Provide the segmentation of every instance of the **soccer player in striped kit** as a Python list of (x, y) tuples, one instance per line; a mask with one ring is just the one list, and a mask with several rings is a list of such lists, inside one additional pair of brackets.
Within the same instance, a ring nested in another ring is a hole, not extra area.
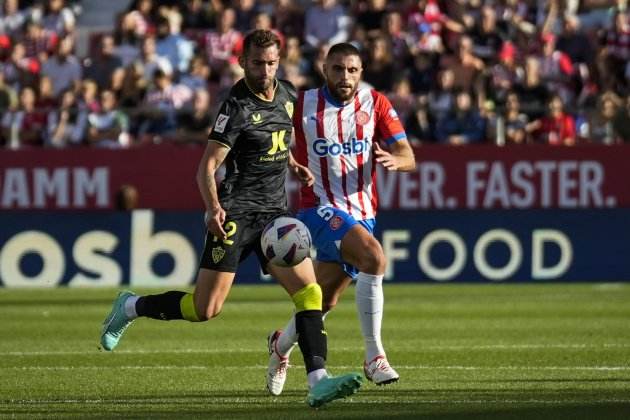
[[(387, 170), (410, 171), (415, 168), (415, 158), (398, 115), (386, 97), (373, 89), (359, 87), (362, 71), (362, 64), (359, 52), (351, 43), (339, 43), (330, 48), (324, 65), (325, 87), (299, 92), (294, 115), (294, 125), (296, 141), (295, 160), (314, 174), (315, 182), (312, 186), (303, 185), (301, 190), (299, 218), (309, 227), (317, 250), (316, 277), (323, 290), (324, 298), (323, 311), (326, 312), (334, 307), (340, 294), (356, 278), (356, 303), (365, 343), (364, 371), (368, 379), (379, 385), (395, 382), (400, 376), (389, 364), (380, 337), (383, 312), (383, 293), (382, 284), (386, 261), (381, 246), (373, 235), (377, 208), (376, 165), (381, 163)], [(289, 355), (298, 339), (293, 318), (283, 330), (273, 331), (268, 340), (270, 356), (267, 375), (267, 388), (273, 395), (280, 395), (285, 384)], [(386, 151), (380, 143), (387, 144)]]

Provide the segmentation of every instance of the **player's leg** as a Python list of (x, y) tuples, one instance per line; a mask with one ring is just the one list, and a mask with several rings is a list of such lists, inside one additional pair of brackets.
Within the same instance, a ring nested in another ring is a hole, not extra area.
[(357, 268), (355, 297), (361, 328), (365, 343), (366, 359), (364, 366), (366, 377), (379, 385), (395, 382), (399, 379), (399, 375), (388, 363), (381, 339), (381, 330), (383, 314), (384, 298), (382, 285), (385, 268), (385, 257), (381, 246), (368, 229), (372, 229), (370, 225), (363, 223), (353, 226), (344, 236), (341, 242), (341, 252), (343, 260)]
[(180, 291), (170, 291), (156, 295), (137, 296), (130, 292), (122, 292), (115, 301), (112, 310), (104, 322), (101, 338), (101, 345), (105, 350), (110, 351), (114, 349), (127, 328), (137, 317), (145, 317), (164, 321), (177, 320), (186, 320), (192, 322), (206, 321), (218, 315), (229, 292), (234, 277), (234, 273), (200, 269), (198, 274), (196, 287), (193, 294)]
[[(324, 319), (330, 309), (334, 307), (343, 292), (351, 282), (351, 279), (339, 263), (316, 261), (314, 264), (316, 278), (322, 289), (323, 299), (322, 310)], [(270, 351), (276, 351), (280, 356), (289, 358), (291, 352), (297, 344), (298, 337), (295, 325), (295, 317), (291, 317), (284, 329), (275, 331), (269, 338), (270, 347)]]
[[(247, 229), (234, 229), (236, 234), (231, 237), (229, 241), (217, 239), (208, 234), (206, 238), (204, 249), (201, 259), (194, 294), (180, 291), (170, 291), (154, 295), (138, 296), (129, 291), (121, 292), (114, 302), (111, 312), (104, 321), (101, 336), (101, 346), (109, 352), (115, 348), (129, 325), (138, 317), (145, 317), (163, 321), (176, 320), (186, 320), (192, 322), (205, 321), (219, 314), (231, 287), (239, 260), (244, 250), (242, 231)], [(241, 224), (240, 220), (231, 220), (225, 223), (233, 227)]]
[(268, 264), (267, 269), (278, 281), (290, 295), (295, 305), (295, 322), (298, 335), (298, 344), (302, 352), (307, 374), (308, 382), (310, 391), (307, 400), (310, 406), (318, 407), (335, 399), (343, 398), (357, 391), (361, 383), (361, 377), (356, 374), (350, 374), (337, 377), (330, 377), (326, 371), (325, 366), (327, 354), (327, 339), (322, 317), (322, 295), (321, 288), (316, 282), (311, 259), (307, 259), (293, 267), (279, 267)]

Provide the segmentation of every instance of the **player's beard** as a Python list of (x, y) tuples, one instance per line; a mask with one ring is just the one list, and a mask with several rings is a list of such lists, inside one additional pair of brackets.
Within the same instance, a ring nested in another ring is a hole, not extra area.
[(268, 90), (273, 86), (273, 79), (266, 79), (268, 78), (260, 79), (255, 79), (247, 78), (247, 83), (250, 88), (256, 93), (264, 93)]
[(329, 83), (328, 88), (334, 98), (340, 102), (345, 103), (352, 99), (356, 93), (358, 88), (358, 83), (353, 86), (348, 83), (339, 83), (333, 86), (332, 87)]

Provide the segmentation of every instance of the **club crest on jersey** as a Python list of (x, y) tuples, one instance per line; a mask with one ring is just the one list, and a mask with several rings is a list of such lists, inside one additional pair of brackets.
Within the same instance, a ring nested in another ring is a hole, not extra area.
[(258, 124), (262, 122), (262, 117), (260, 113), (256, 113), (258, 114), (252, 114), (252, 118), (253, 124)]
[(332, 231), (333, 230), (337, 230), (342, 225), (344, 221), (343, 220), (340, 216), (335, 216), (330, 220), (329, 225)]
[(358, 125), (364, 125), (368, 123), (370, 119), (370, 117), (368, 113), (364, 111), (360, 110), (355, 114), (356, 121)]
[(217, 132), (218, 133), (223, 133), (226, 127), (227, 123), (229, 119), (229, 116), (224, 114), (219, 114), (217, 117), (213, 131)]
[(290, 118), (293, 118), (294, 106), (293, 102), (289, 101), (287, 101), (284, 105), (286, 111)]
[(225, 254), (225, 250), (221, 247), (214, 247), (216, 248), (212, 248), (212, 259), (215, 264), (216, 264), (220, 261), (221, 261)]

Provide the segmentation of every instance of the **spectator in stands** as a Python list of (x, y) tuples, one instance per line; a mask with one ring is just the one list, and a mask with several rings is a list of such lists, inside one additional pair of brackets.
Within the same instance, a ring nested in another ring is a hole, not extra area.
[(499, 60), (490, 70), (490, 86), (487, 87), (488, 97), (496, 103), (504, 103), (506, 99), (508, 92), (512, 90), (517, 82), (520, 74), (522, 74), (522, 69), (516, 63), (516, 48), (514, 44), (508, 41), (503, 44), (498, 56)]
[(44, 28), (48, 30), (63, 36), (64, 35), (72, 33), (74, 31), (76, 23), (76, 17), (71, 9), (65, 6), (65, 0), (49, 0), (46, 5), (42, 22)]
[(338, 43), (347, 41), (349, 36), (349, 31), (351, 24), (351, 19), (346, 12), (345, 8), (334, 0), (316, 0), (307, 9), (305, 15), (305, 32), (304, 36), (306, 44), (311, 50), (315, 51), (323, 44), (327, 44), (332, 45)]
[(144, 72), (143, 76), (146, 81), (150, 83), (153, 82), (153, 77), (157, 70), (167, 73), (172, 73), (173, 69), (169, 60), (165, 57), (158, 55), (156, 49), (156, 40), (154, 36), (148, 34), (142, 42), (142, 49), (140, 59), (136, 60), (138, 65), (142, 68)]
[(361, 26), (366, 33), (368, 37), (375, 37), (381, 35), (382, 24), (387, 13), (386, 6), (387, 5), (385, 0), (368, 0), (364, 1), (360, 1), (356, 15), (356, 25)]
[(413, 93), (426, 95), (427, 94), (436, 87), (437, 76), (437, 70), (435, 65), (434, 67), (434, 58), (432, 55), (424, 53), (417, 53), (413, 58), (413, 66), (409, 72), (409, 78)]
[(208, 31), (204, 37), (204, 41), (206, 52), (211, 70), (211, 75), (219, 77), (225, 68), (229, 67), (229, 63), (236, 63), (242, 47), (242, 34), (234, 28), (236, 17), (234, 8), (226, 8), (218, 15), (216, 29)]
[(426, 95), (420, 95), (417, 100), (417, 106), (404, 123), (408, 137), (413, 145), (419, 145), (423, 143), (434, 141), (433, 128), (428, 108), (428, 99)]
[[(310, 83), (307, 77), (310, 64), (308, 60), (304, 58), (300, 44), (300, 40), (296, 37), (293, 36), (286, 39), (286, 48), (281, 60), (279, 71), (279, 77), (284, 78), (288, 78), (297, 88), (303, 88)], [(290, 73), (291, 78), (288, 77)]]
[(173, 69), (177, 72), (184, 72), (188, 69), (190, 61), (193, 55), (193, 46), (191, 41), (181, 34), (181, 29), (182, 15), (175, 9), (167, 9), (166, 16), (162, 16), (157, 19), (157, 34), (156, 51), (158, 55), (168, 59)]
[(602, 95), (599, 101), (597, 111), (591, 117), (585, 127), (585, 131), (580, 133), (580, 137), (585, 141), (608, 145), (614, 144), (620, 142), (620, 137), (616, 132), (614, 124), (615, 117), (618, 111), (617, 101), (622, 102), (617, 98)]
[(528, 56), (525, 61), (525, 79), (520, 83), (516, 85), (515, 90), (519, 97), (522, 111), (527, 115), (530, 121), (541, 118), (545, 113), (545, 109), (550, 97), (550, 92), (542, 83), (540, 75), (540, 61), (534, 56)]
[(625, 101), (625, 105), (626, 106), (622, 105), (616, 114), (613, 123), (613, 127), (615, 131), (620, 138), (624, 142), (630, 142), (630, 97), (626, 97)]
[(550, 33), (542, 34), (543, 51), (541, 62), (540, 74), (544, 83), (549, 90), (558, 93), (565, 103), (569, 103), (575, 98), (575, 92), (573, 84), (573, 79), (574, 73), (573, 64), (569, 56), (556, 48), (556, 36)]
[(112, 76), (115, 70), (121, 68), (123, 64), (121, 59), (114, 54), (115, 44), (113, 35), (105, 35), (100, 40), (101, 44), (100, 53), (93, 55), (93, 58), (87, 58), (84, 62), (84, 68), (83, 72), (86, 78), (94, 80), (100, 89), (110, 88), (111, 84)]
[(411, 53), (409, 47), (410, 38), (409, 34), (405, 31), (401, 15), (398, 11), (391, 11), (386, 14), (383, 21), (383, 29), (385, 37), (386, 37), (391, 48), (391, 52), (393, 59), (393, 63), (397, 73), (402, 71), (408, 68), (411, 62)]
[(393, 57), (391, 53), (391, 46), (386, 38), (381, 35), (371, 40), (368, 50), (368, 58), (364, 65), (363, 80), (371, 85), (377, 90), (385, 93), (390, 92), (392, 88), (394, 71)]
[(526, 128), (529, 120), (526, 114), (520, 112), (520, 103), (518, 95), (514, 92), (508, 92), (505, 103), (505, 111), (503, 116), (504, 126), (504, 139), (503, 144), (507, 145), (518, 144), (526, 144), (528, 141)]
[(17, 94), (13, 88), (4, 82), (4, 73), (0, 71), (0, 115), (3, 115), (7, 112), (15, 108), (18, 102), (17, 98)]
[(123, 67), (126, 67), (140, 57), (140, 37), (136, 34), (134, 26), (135, 22), (132, 14), (129, 13), (123, 14), (118, 25), (117, 25), (114, 33), (115, 45), (113, 54), (121, 60)]
[(36, 108), (46, 115), (56, 109), (59, 103), (57, 99), (54, 95), (53, 87), (52, 82), (50, 78), (46, 76), (42, 76), (39, 80), (37, 99), (36, 104)]
[(73, 46), (73, 40), (71, 36), (64, 36), (60, 41), (55, 54), (42, 64), (42, 74), (50, 77), (53, 87), (53, 92), (55, 97), (59, 97), (60, 93), (65, 90), (70, 88), (78, 90), (82, 76), (82, 68), (77, 57), (72, 54)]
[(93, 112), (88, 115), (88, 129), (87, 138), (88, 144), (98, 147), (111, 148), (120, 148), (129, 147), (131, 143), (131, 139), (129, 133), (129, 124), (127, 116), (118, 108), (116, 98), (114, 92), (106, 89), (101, 92), (100, 112)]
[(42, 62), (46, 61), (50, 55), (52, 55), (57, 47), (59, 42), (59, 36), (54, 32), (44, 28), (40, 22), (36, 20), (28, 20), (26, 27), (26, 32), (23, 38), (23, 42), (25, 50), (25, 55), (30, 58), (36, 59)]
[(466, 91), (471, 92), (474, 86), (478, 81), (481, 74), (485, 67), (483, 61), (474, 55), (472, 39), (468, 36), (464, 35), (460, 39), (458, 43), (457, 53), (453, 55), (442, 56), (441, 68), (447, 68), (453, 71), (454, 75), (454, 84), (456, 88)]
[(28, 11), (20, 10), (19, 5), (19, 0), (5, 0), (2, 5), (2, 9), (0, 12), (0, 34), (4, 33), (13, 38), (17, 38), (20, 34), (21, 30), (28, 18)]
[(147, 135), (153, 139), (159, 139), (173, 135), (177, 127), (176, 114), (180, 110), (192, 99), (192, 91), (186, 86), (179, 84), (173, 84), (172, 75), (157, 69), (155, 76), (155, 86), (147, 92), (144, 105), (142, 111), (144, 118), (139, 130), (140, 136)]
[(182, 16), (183, 18), (182, 27), (186, 29), (199, 30), (206, 30), (214, 26), (216, 10), (213, 10), (211, 6), (202, 0), (187, 0), (183, 6)]
[(613, 17), (613, 26), (602, 34), (604, 47), (601, 51), (599, 59), (600, 63), (600, 69), (602, 72), (604, 88), (608, 89), (610, 88), (618, 92), (628, 94), (625, 73), (627, 64), (630, 60), (630, 24), (628, 10), (618, 10)]
[(437, 89), (430, 91), (428, 95), (428, 109), (431, 116), (434, 121), (439, 121), (445, 118), (448, 113), (455, 107), (454, 78), (454, 72), (448, 68), (441, 71), (439, 75)]
[(247, 33), (251, 28), (252, 23), (255, 17), (258, 12), (256, 2), (255, 0), (234, 0), (235, 21), (234, 28), (241, 33)]
[(47, 118), (46, 145), (57, 148), (64, 148), (71, 145), (78, 145), (83, 142), (86, 132), (88, 114), (86, 108), (80, 105), (73, 90), (68, 89), (62, 93), (60, 108), (49, 113)]
[(399, 78), (394, 82), (391, 94), (388, 95), (388, 98), (397, 112), (398, 116), (401, 121), (406, 122), (413, 112), (416, 106), (416, 99), (411, 90), (411, 85), (408, 78), (399, 75)]
[(13, 111), (5, 113), (2, 117), (2, 126), (3, 136), (6, 141), (6, 146), (11, 149), (16, 149), (26, 147), (35, 147), (43, 145), (43, 135), (46, 124), (46, 116), (35, 107), (36, 99), (36, 94), (33, 88), (27, 86), (22, 88), (19, 98), (19, 104), (17, 109)]
[[(140, 62), (134, 62), (125, 69), (121, 89), (115, 92), (121, 107), (125, 109), (133, 122), (137, 121), (135, 112), (139, 106), (140, 107), (144, 100), (149, 85), (149, 81), (145, 79), (145, 74), (143, 66)], [(132, 122), (132, 128), (135, 126)]]
[(82, 83), (79, 101), (85, 109), (89, 112), (99, 112), (100, 110), (99, 92), (98, 85), (93, 80), (89, 79), (85, 79)]
[(456, 97), (456, 105), (454, 110), (445, 117), (438, 121), (436, 129), (436, 136), (438, 141), (445, 144), (458, 145), (477, 143), (485, 141), (485, 121), (473, 107), (471, 96), (467, 91), (460, 91)]
[(473, 32), (472, 37), (474, 46), (473, 47), (474, 54), (482, 59), (486, 64), (494, 61), (503, 43), (502, 36), (505, 36), (497, 25), (496, 9), (492, 6), (486, 5), (481, 8), (481, 20), (476, 26)]
[(561, 96), (555, 93), (551, 98), (548, 104), (548, 115), (527, 125), (527, 130), (533, 133), (535, 142), (553, 145), (562, 145), (571, 146), (576, 144), (576, 131), (574, 118), (570, 115), (564, 112), (564, 104)]
[(302, 40), (304, 29), (304, 19), (305, 19), (303, 10), (292, 0), (276, 0), (274, 14), (275, 21), (277, 29), (284, 35), (287, 37), (295, 37)]
[(188, 87), (192, 90), (203, 89), (207, 89), (210, 76), (210, 69), (205, 58), (201, 55), (197, 55), (190, 61), (190, 71), (180, 76), (180, 83)]
[(133, 23), (132, 27), (134, 27), (135, 33), (138, 37), (143, 37), (149, 34), (155, 33), (155, 28), (153, 12), (153, 0), (134, 0), (130, 6), (129, 10), (130, 18)]
[(174, 139), (178, 142), (204, 144), (207, 142), (210, 129), (214, 120), (210, 110), (210, 95), (206, 89), (198, 89), (194, 91), (192, 110), (183, 110), (178, 113), (177, 120), (178, 131)]

